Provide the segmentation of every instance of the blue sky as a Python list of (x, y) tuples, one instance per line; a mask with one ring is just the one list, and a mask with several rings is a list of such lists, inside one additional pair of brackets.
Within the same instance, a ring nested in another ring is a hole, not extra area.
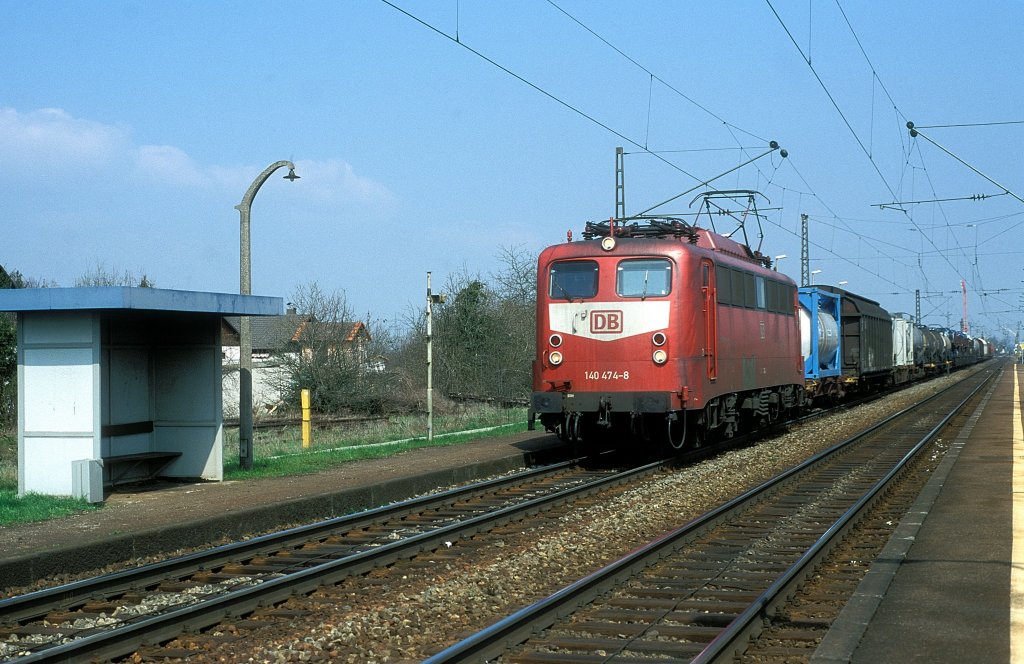
[[(395, 321), (422, 303), (428, 269), (438, 291), (450, 274), (494, 272), (503, 246), (534, 254), (614, 212), (615, 147), (624, 146), (627, 213), (642, 211), (764, 152), (771, 139), (785, 148), (713, 183), (719, 189), (757, 189), (766, 195), (762, 252), (786, 256), (779, 268), (799, 280), (799, 214), (810, 215), (811, 265), (817, 282), (838, 284), (877, 300), (890, 311), (914, 311), (914, 289), (921, 289), (924, 323), (958, 326), (961, 312), (960, 279), (967, 281), (972, 332), (995, 336), (1017, 326), (1024, 283), (1024, 203), (1007, 194), (983, 200), (905, 205), (905, 212), (877, 207), (883, 203), (1004, 193), (904, 126), (909, 119), (921, 126), (1022, 121), (1020, 32), (1024, 9), (1019, 3), (758, 1), (594, 3), (574, 1), (393, 0), (435, 30), (378, 0), (294, 3), (0, 2), (0, 55), (5, 69), (0, 94), (0, 265), (65, 285), (98, 267), (149, 275), (160, 287), (229, 292), (238, 290), (238, 203), (254, 177), (270, 163), (291, 158), (302, 179), (290, 184), (274, 174), (257, 195), (252, 214), (253, 292), (287, 298), (302, 284), (317, 282), (324, 291), (344, 290), (355, 314)], [(926, 129), (922, 132), (1018, 196), (1024, 196), (1024, 124)], [(690, 194), (656, 211), (689, 213)]]

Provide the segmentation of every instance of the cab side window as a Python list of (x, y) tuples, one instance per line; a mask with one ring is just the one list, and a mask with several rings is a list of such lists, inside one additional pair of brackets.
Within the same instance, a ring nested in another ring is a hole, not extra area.
[(554, 300), (561, 299), (567, 300), (593, 298), (597, 293), (598, 287), (598, 265), (596, 261), (585, 261), (563, 261), (554, 263), (550, 268), (549, 275), (549, 297)]
[(667, 296), (671, 291), (671, 281), (672, 275), (671, 262), (666, 259), (625, 259), (618, 264), (616, 282), (616, 293), (622, 297), (637, 297), (642, 298)]

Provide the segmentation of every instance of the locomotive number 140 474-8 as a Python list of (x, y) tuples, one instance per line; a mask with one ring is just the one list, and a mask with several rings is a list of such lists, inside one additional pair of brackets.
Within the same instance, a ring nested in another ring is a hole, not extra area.
[(629, 371), (612, 371), (608, 370), (604, 371), (593, 371), (585, 371), (584, 374), (586, 380), (629, 380), (630, 375)]

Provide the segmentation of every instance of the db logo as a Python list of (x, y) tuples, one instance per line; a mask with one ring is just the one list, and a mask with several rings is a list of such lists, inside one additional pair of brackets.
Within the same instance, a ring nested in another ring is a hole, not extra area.
[(623, 332), (623, 312), (620, 310), (607, 310), (603, 311), (592, 311), (589, 316), (590, 322), (590, 331), (594, 334), (617, 334)]

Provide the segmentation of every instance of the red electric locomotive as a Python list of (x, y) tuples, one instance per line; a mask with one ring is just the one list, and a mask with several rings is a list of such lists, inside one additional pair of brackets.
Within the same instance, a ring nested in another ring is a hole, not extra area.
[(551, 246), (538, 256), (537, 355), (534, 362), (531, 425), (538, 417), (545, 428), (574, 443), (597, 444), (605, 437), (627, 435), (679, 449), (688, 443), (699, 445), (710, 437), (726, 437), (771, 422), (803, 403), (803, 369), (796, 283), (770, 267), (770, 259), (729, 238), (670, 217), (617, 225), (613, 222), (589, 223), (583, 240)]

